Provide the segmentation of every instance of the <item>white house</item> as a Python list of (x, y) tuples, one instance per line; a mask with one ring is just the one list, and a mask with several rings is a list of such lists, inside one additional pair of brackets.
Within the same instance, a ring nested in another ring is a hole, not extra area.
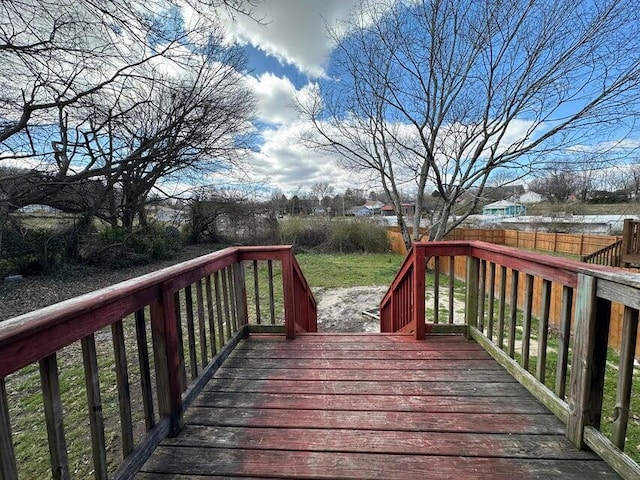
[(492, 216), (513, 217), (517, 216), (526, 215), (526, 207), (523, 205), (504, 200), (503, 200), (486, 205), (483, 208), (483, 215)]

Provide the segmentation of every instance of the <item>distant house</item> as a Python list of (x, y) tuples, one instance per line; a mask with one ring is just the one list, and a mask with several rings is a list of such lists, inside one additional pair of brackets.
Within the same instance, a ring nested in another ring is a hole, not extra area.
[(527, 191), (527, 192), (520, 195), (518, 199), (518, 202), (524, 204), (530, 204), (542, 202), (544, 199), (542, 195), (533, 191)]
[[(403, 216), (409, 216), (414, 215), (415, 211), (415, 204), (411, 203), (401, 203), (401, 212)], [(383, 216), (391, 216), (395, 215), (395, 211), (392, 205), (386, 205), (381, 208), (381, 212)]]
[(383, 205), (385, 206), (381, 207), (381, 214), (384, 216), (394, 216), (395, 214), (394, 208), (390, 205)]
[(349, 209), (346, 213), (347, 216), (356, 216), (360, 217), (365, 216), (370, 216), (374, 214), (365, 206), (356, 206), (358, 207), (353, 207)]
[(379, 201), (367, 201), (364, 206), (369, 212), (370, 215), (379, 215), (381, 214), (381, 210), (384, 205), (385, 204)]
[(514, 203), (506, 200), (502, 200), (486, 205), (483, 209), (483, 215), (494, 216), (513, 217), (517, 216), (526, 215), (526, 208), (523, 204)]

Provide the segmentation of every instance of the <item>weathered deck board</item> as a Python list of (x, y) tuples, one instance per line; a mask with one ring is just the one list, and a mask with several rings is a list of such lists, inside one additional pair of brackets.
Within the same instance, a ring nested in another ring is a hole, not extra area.
[(593, 453), (576, 450), (564, 436), (565, 426), (488, 357), (480, 346), (459, 336), (428, 337), (423, 343), (401, 335), (319, 335), (304, 335), (291, 342), (272, 335), (255, 335), (241, 342), (185, 415), (186, 426), (178, 437), (164, 440), (137, 477), (141, 479), (236, 478), (412, 479), (417, 478), (539, 478), (619, 478)]

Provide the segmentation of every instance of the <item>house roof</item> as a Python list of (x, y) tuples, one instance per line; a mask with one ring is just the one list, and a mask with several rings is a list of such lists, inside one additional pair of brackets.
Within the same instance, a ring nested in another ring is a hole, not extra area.
[(523, 205), (505, 200), (501, 200), (484, 206), (483, 208), (486, 209), (495, 209), (506, 208), (514, 206), (523, 206)]

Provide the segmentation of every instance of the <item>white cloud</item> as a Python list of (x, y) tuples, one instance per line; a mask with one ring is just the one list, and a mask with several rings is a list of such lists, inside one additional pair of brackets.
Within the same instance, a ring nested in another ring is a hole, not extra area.
[(266, 2), (261, 2), (254, 6), (254, 18), (263, 19), (263, 25), (245, 16), (240, 16), (229, 26), (238, 42), (250, 44), (285, 63), (294, 65), (301, 71), (313, 76), (322, 76), (327, 58), (333, 46), (324, 24), (332, 24), (346, 16), (357, 2), (357, 0), (270, 0)]
[(279, 77), (270, 73), (265, 73), (256, 78), (254, 77), (248, 77), (248, 82), (250, 87), (256, 95), (258, 106), (258, 112), (259, 118), (265, 122), (272, 124), (283, 124), (292, 122), (296, 120), (298, 116), (295, 99), (297, 94), (295, 87), (289, 79), (285, 77)]
[(253, 177), (257, 180), (265, 182), (281, 190), (288, 196), (298, 190), (309, 191), (312, 186), (319, 182), (328, 182), (338, 193), (348, 188), (366, 188), (365, 180), (339, 166), (337, 157), (329, 153), (306, 148), (300, 138), (311, 126), (298, 122), (263, 131), (263, 142), (259, 151), (254, 154), (251, 160)]

